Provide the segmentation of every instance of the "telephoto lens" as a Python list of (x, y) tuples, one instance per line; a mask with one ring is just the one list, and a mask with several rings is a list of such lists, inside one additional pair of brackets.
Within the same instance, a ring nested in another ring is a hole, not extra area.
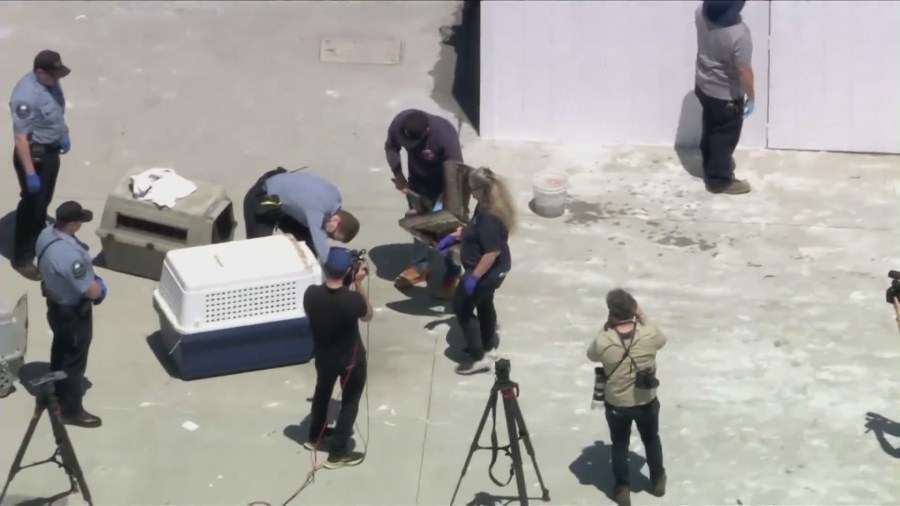
[(604, 367), (595, 367), (595, 382), (591, 406), (591, 409), (596, 410), (604, 407), (604, 399), (606, 379)]

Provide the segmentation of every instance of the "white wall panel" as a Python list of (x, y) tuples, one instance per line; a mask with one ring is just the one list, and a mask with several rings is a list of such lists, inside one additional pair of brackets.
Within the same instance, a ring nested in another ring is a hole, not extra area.
[[(692, 94), (696, 48), (694, 13), (700, 1), (631, 1), (483, 1), (481, 5), (481, 92), (480, 131), (483, 138), (556, 142), (581, 142), (673, 145), (677, 139), (682, 146), (699, 143), (699, 106)], [(744, 17), (754, 36), (753, 62), (757, 81), (757, 110), (746, 124), (741, 147), (765, 147), (768, 13), (769, 2), (750, 0), (744, 10)]]
[(769, 147), (779, 149), (798, 149), (867, 152), (900, 153), (900, 1), (772, 1)]

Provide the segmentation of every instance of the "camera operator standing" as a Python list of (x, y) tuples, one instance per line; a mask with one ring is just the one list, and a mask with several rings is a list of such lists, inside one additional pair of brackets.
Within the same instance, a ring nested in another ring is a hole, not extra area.
[(665, 494), (666, 475), (663, 465), (663, 455), (659, 431), (659, 403), (656, 393), (659, 382), (656, 376), (656, 352), (666, 344), (666, 338), (658, 329), (649, 324), (633, 296), (623, 289), (614, 289), (607, 294), (606, 301), (610, 315), (602, 331), (589, 346), (586, 357), (593, 362), (601, 362), (603, 366), (598, 372), (595, 400), (599, 394), (604, 401), (605, 413), (612, 443), (612, 466), (616, 483), (614, 493), (618, 506), (630, 506), (629, 445), (632, 423), (636, 424), (645, 448), (652, 486), (650, 492), (659, 497)]
[[(324, 466), (328, 469), (357, 465), (365, 458), (363, 453), (349, 451), (348, 446), (351, 434), (358, 412), (360, 400), (366, 384), (367, 370), (366, 353), (359, 330), (359, 321), (368, 322), (373, 318), (373, 310), (363, 286), (363, 281), (369, 273), (365, 262), (356, 263), (351, 252), (345, 248), (335, 247), (329, 250), (324, 266), (326, 277), (324, 285), (309, 286), (304, 295), (304, 309), (310, 323), (315, 349), (315, 363), (317, 380), (312, 404), (310, 434), (303, 447), (315, 451), (321, 441), (331, 436), (329, 456)], [(334, 430), (326, 429), (328, 409), (335, 382), (340, 378), (342, 391), (340, 412)], [(343, 281), (353, 272), (353, 289), (347, 288)]]
[[(457, 289), (453, 304), (454, 312), (465, 336), (471, 361), (457, 368), (458, 374), (471, 374), (490, 371), (499, 343), (497, 332), (497, 318), (494, 302), (495, 291), (500, 287), (511, 267), (511, 256), (508, 241), (509, 235), (515, 226), (515, 213), (512, 199), (506, 185), (489, 168), (479, 168), (469, 174), (469, 184), (473, 196), (478, 202), (470, 224), (449, 235), (440, 241), (437, 248), (441, 254), (447, 255), (454, 242), (460, 241), (460, 257), (465, 273)], [(476, 308), (478, 313), (478, 325), (472, 322)]]

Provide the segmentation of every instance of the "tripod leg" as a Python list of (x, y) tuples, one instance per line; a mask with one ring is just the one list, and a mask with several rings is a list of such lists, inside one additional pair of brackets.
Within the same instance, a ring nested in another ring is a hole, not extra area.
[(516, 481), (520, 503), (523, 506), (528, 505), (528, 498), (522, 465), (521, 453), (519, 445), (519, 439), (516, 414), (518, 409), (514, 392), (511, 390), (501, 392), (504, 408), (506, 422), (510, 446), (510, 450)]
[(549, 491), (545, 485), (536, 459), (536, 455), (521, 410), (518, 404), (517, 399), (513, 398), (511, 402), (514, 407), (515, 419), (523, 442), (527, 452), (531, 459), (542, 491), (542, 500), (546, 502), (550, 501)]
[(0, 503), (1, 505), (11, 481), (21, 468), (22, 461), (32, 438), (37, 425), (44, 411), (44, 408), (36, 408), (22, 441), (19, 449), (13, 462), (6, 482), (0, 495)]
[(463, 467), (452, 498), (450, 504), (452, 506), (459, 490), (462, 480), (466, 473), (481, 436), (492, 407), (496, 405), (497, 392), (496, 388), (492, 388), (491, 393), (480, 421)]
[(57, 446), (57, 450), (61, 456), (63, 466), (69, 478), (71, 486), (71, 492), (80, 492), (87, 503), (91, 505), (92, 501), (89, 489), (66, 429), (58, 411), (50, 413), (50, 419)]

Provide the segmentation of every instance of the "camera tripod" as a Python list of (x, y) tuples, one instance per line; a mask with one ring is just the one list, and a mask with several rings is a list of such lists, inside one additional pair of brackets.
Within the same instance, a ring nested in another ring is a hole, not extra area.
[[(54, 392), (54, 383), (67, 377), (64, 372), (57, 371), (49, 373), (38, 379), (31, 382), (33, 386), (42, 388), (37, 396), (35, 410), (10, 470), (7, 480), (0, 495), (0, 505), (5, 497), (10, 483), (17, 473), (24, 469), (51, 462), (55, 463), (64, 469), (69, 479), (71, 488), (66, 495), (81, 491), (84, 499), (89, 506), (93, 504), (87, 484), (70, 439), (61, 418), (59, 402)], [(23, 466), (21, 464), (37, 425), (45, 411), (48, 413), (57, 448), (48, 459)], [(62, 460), (57, 460), (58, 455)]]
[[(510, 364), (508, 360), (502, 359), (496, 362), (496, 379), (477, 429), (451, 501), (451, 506), (454, 502), (475, 451), (479, 449), (491, 449), (492, 453), (489, 475), (492, 481), (499, 486), (506, 486), (515, 477), (520, 505), (524, 506), (528, 504), (528, 498), (522, 464), (522, 458), (519, 440), (523, 440), (527, 453), (531, 458), (542, 492), (541, 501), (550, 502), (549, 490), (545, 486), (537, 462), (534, 449), (517, 400), (519, 388), (518, 384), (509, 379)], [(496, 462), (498, 450), (504, 450), (512, 460), (509, 481), (502, 483), (494, 477), (491, 470)], [(498, 446), (496, 430), (496, 414), (498, 395), (502, 398), (509, 441), (509, 445), (502, 447)], [(492, 415), (491, 446), (483, 447), (478, 444), (489, 415)]]

